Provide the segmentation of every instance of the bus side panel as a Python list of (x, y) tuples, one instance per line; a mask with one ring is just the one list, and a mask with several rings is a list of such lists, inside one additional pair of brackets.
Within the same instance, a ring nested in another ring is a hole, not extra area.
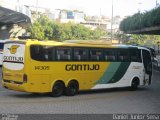
[[(125, 87), (130, 86), (132, 81), (134, 77), (138, 77), (140, 80), (140, 84), (144, 83), (143, 82), (143, 64), (141, 63), (133, 62), (131, 63), (112, 63), (115, 65), (112, 65), (106, 69), (105, 73), (104, 73), (102, 78), (96, 82), (98, 83), (91, 89), (111, 88), (120, 87)], [(122, 64), (124, 65), (119, 65)]]
[[(65, 86), (67, 86), (69, 81), (72, 80), (77, 80), (79, 84), (79, 89), (82, 90), (90, 89), (93, 87), (103, 74), (106, 69), (109, 65), (111, 63), (103, 62), (61, 62), (44, 62), (44, 65), (43, 62), (39, 62), (34, 60), (30, 60), (29, 75), (30, 75), (28, 80), (30, 88), (30, 90), (37, 92), (51, 92), (53, 84), (58, 80), (60, 80), (64, 81)], [(98, 68), (93, 68), (96, 66)]]
[[(77, 80), (79, 84), (79, 88), (80, 90), (99, 89), (106, 88), (119, 87), (123, 87), (130, 86), (133, 78), (136, 77), (140, 78), (142, 84), (143, 74), (142, 72), (143, 66), (141, 63), (133, 63), (135, 62), (129, 63), (123, 63), (117, 62), (111, 63), (103, 62), (97, 63), (99, 62), (84, 62), (80, 63), (80, 62), (77, 64), (77, 62), (44, 62), (44, 65), (42, 62), (38, 62), (33, 60), (30, 68), (29, 87), (30, 85), (29, 89), (34, 92), (51, 92), (53, 84), (58, 80), (60, 80), (64, 81), (66, 87), (70, 80)], [(84, 70), (83, 67), (74, 67), (77, 65), (84, 65), (85, 64), (90, 65), (90, 69), (92, 68), (93, 64), (97, 64), (100, 65), (99, 70)], [(67, 67), (65, 66), (70, 65)], [(121, 69), (123, 68), (124, 70)]]

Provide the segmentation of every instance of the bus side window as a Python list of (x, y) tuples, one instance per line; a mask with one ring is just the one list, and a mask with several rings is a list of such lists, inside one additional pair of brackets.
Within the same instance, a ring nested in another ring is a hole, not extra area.
[(124, 49), (120, 49), (122, 50), (118, 50), (117, 53), (118, 61), (123, 62), (129, 62), (130, 60), (128, 51)]
[(130, 49), (130, 58), (132, 62), (142, 62), (141, 57), (141, 51), (137, 49)]
[(44, 49), (45, 53), (44, 51), (44, 56), (46, 61), (54, 61), (55, 59), (55, 49), (52, 47), (45, 47)]
[(110, 49), (106, 49), (104, 52), (104, 55), (105, 61), (116, 61), (116, 56), (115, 51)]
[(86, 53), (88, 53), (87, 50), (88, 49), (82, 48), (74, 48), (74, 60), (79, 61), (86, 61), (88, 58), (88, 54)]
[(31, 47), (30, 45), (30, 50), (31, 58), (35, 60), (42, 61), (46, 60), (45, 59), (44, 51), (43, 46), (39, 45), (32, 45)]
[(91, 49), (90, 52), (90, 60), (93, 61), (102, 61), (103, 59), (103, 55), (102, 50), (98, 49)]
[(71, 49), (69, 48), (57, 48), (56, 51), (56, 59), (60, 61), (70, 61), (71, 59)]

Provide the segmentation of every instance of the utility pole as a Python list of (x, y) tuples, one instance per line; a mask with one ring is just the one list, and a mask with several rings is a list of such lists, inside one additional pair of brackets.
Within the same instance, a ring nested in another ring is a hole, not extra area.
[(138, 13), (142, 12), (140, 10), (140, 8), (142, 3), (140, 2), (137, 4), (139, 5), (138, 9)]
[(111, 23), (111, 42), (113, 38), (113, 29), (112, 31), (113, 27), (113, 0), (112, 1), (112, 10)]
[(37, 18), (35, 19), (38, 19), (38, 0), (36, 0), (36, 16)]
[(157, 0), (156, 1), (156, 6), (157, 8), (158, 4)]

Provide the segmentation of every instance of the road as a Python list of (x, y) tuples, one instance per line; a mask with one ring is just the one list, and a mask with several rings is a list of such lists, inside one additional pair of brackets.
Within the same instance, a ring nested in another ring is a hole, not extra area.
[(72, 97), (65, 96), (57, 97), (58, 98), (51, 97), (47, 95), (36, 95), (28, 93), (18, 92), (13, 91), (2, 88), (1, 83), (0, 86), (0, 114), (4, 113), (7, 114), (65, 114), (93, 114), (126, 113), (140, 113), (138, 114), (145, 113), (143, 114), (152, 113), (160, 113), (160, 75), (158, 72), (154, 71), (153, 76), (153, 81), (151, 86), (144, 87), (140, 87), (137, 91), (130, 91), (125, 88), (117, 89), (109, 89), (97, 91), (89, 91), (81, 92), (77, 95)]

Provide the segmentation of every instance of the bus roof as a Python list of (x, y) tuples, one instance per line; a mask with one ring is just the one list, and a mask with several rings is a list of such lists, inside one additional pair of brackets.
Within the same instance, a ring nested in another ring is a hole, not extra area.
[(131, 45), (128, 45), (121, 44), (113, 45), (111, 44), (107, 41), (101, 40), (97, 41), (99, 40), (68, 40), (63, 42), (51, 41), (41, 41), (29, 39), (27, 40), (14, 40), (14, 41), (12, 40), (8, 41), (7, 39), (6, 43), (11, 42), (11, 43), (20, 42), (27, 43), (29, 45), (33, 44), (42, 45), (46, 45), (61, 46), (68, 46), (83, 47), (97, 47), (112, 48), (135, 48), (148, 50), (150, 50), (144, 47)]

